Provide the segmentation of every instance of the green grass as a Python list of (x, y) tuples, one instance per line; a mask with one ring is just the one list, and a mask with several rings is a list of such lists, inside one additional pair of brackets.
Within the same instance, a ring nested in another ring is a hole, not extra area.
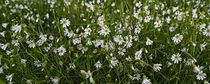
[[(33, 83), (38, 84), (53, 83), (52, 79), (58, 79), (59, 84), (63, 84), (70, 83), (74, 84), (81, 83), (83, 84), (90, 83), (89, 77), (86, 78), (84, 73), (80, 73), (82, 69), (86, 72), (90, 71), (95, 84), (114, 83), (142, 83), (146, 76), (153, 84), (201, 84), (210, 80), (209, 76), (210, 74), (210, 54), (209, 56), (210, 48), (209, 44), (210, 40), (210, 31), (205, 36), (204, 32), (208, 30), (210, 25), (209, 20), (209, 0), (201, 0), (200, 4), (196, 7), (196, 1), (189, 0), (189, 5), (186, 4), (188, 0), (176, 2), (173, 0), (152, 0), (154, 2), (149, 2), (150, 0), (140, 0), (142, 4), (138, 13), (139, 18), (134, 17), (137, 9), (136, 4), (139, 0), (135, 2), (132, 0), (105, 0), (100, 0), (101, 2), (93, 4), (94, 10), (93, 12), (89, 7), (85, 6), (83, 2), (88, 3), (92, 0), (65, 0), (70, 2), (69, 6), (62, 0), (57, 0), (52, 8), (48, 0), (19, 0), (14, 2), (9, 0), (9, 4), (4, 3), (8, 0), (1, 0), (0, 3), (0, 32), (5, 32), (5, 36), (0, 35), (0, 57), (1, 61), (0, 67), (3, 71), (0, 76), (0, 84), (12, 82), (18, 84), (27, 83), (27, 79)], [(97, 18), (104, 16), (104, 25), (106, 25), (110, 31), (110, 33), (104, 36), (99, 34), (99, 32), (102, 28)], [(203, 80), (199, 80), (195, 77), (198, 73), (193, 71), (195, 66), (204, 66), (202, 70), (206, 75)], [(96, 48), (95, 40), (102, 40), (104, 44), (111, 45), (110, 40), (115, 48), (116, 49), (107, 49), (102, 45)], [(173, 54), (177, 54), (177, 53), (181, 54), (182, 60), (175, 64), (171, 59)], [(177, 45), (172, 39), (178, 33), (184, 36), (182, 40)], [(41, 39), (40, 37), (41, 33), (45, 35), (47, 39), (40, 47), (36, 42)], [(113, 39), (118, 35), (122, 35), (124, 41), (121, 46)], [(135, 60), (135, 53), (141, 49), (143, 49), (141, 60)], [(61, 22), (62, 18), (66, 18), (70, 21), (70, 25), (64, 28)], [(117, 66), (110, 68), (112, 57), (116, 57), (118, 61)], [(157, 72), (153, 70), (153, 64), (162, 64), (161, 70)], [(191, 65), (187, 66), (185, 61), (195, 58), (198, 61)], [(21, 26), (21, 31), (16, 33), (11, 29), (17, 24)], [(58, 50), (62, 45), (67, 51), (60, 57)], [(65, 29), (67, 29), (75, 34), (70, 39), (65, 33)], [(29, 48), (27, 41), (33, 40), (35, 44), (35, 48)], [(92, 30), (91, 34), (86, 37), (84, 34), (88, 26)], [(182, 20), (178, 20), (175, 12), (183, 12)], [(133, 80), (129, 77), (139, 73), (139, 80)], [(161, 20), (162, 26), (155, 28), (156, 25), (154, 24), (157, 20)], [(140, 33), (136, 34), (134, 29), (141, 25), (142, 25)], [(123, 46), (131, 39), (132, 41), (132, 47), (127, 47)], [(120, 56), (118, 48), (120, 47), (127, 50)], [(81, 43), (75, 45), (73, 41), (77, 38), (81, 38)], [(148, 16), (153, 18), (147, 24), (143, 19)], [(197, 9), (197, 18), (193, 18), (192, 10)], [(102, 65), (102, 68), (96, 68), (95, 65), (99, 60)], [(147, 39), (148, 38), (153, 41), (152, 45), (146, 45)], [(35, 66), (34, 62), (38, 60), (40, 61), (40, 67)], [(16, 8), (16, 5), (23, 5), (23, 7), (28, 6), (24, 9)], [(13, 74), (11, 82), (5, 76)], [(149, 15), (146, 14), (147, 11), (143, 10), (145, 6), (148, 6)], [(205, 49), (201, 51), (201, 44), (206, 43)], [(165, 20), (169, 15), (171, 19), (169, 24)], [(168, 10), (170, 10), (170, 14), (163, 15), (162, 13)], [(17, 40), (20, 45), (16, 46), (12, 41)], [(172, 33), (169, 28), (172, 26), (176, 28)], [(173, 7), (180, 7), (177, 11), (173, 12)], [(90, 40), (92, 41), (92, 45), (85, 45)], [(5, 22), (9, 25), (5, 28), (2, 26)], [(71, 63), (75, 64), (75, 68), (70, 68)], [(7, 44), (7, 48), (5, 50), (1, 47)], [(207, 25), (203, 28), (199, 28), (203, 24)], [(125, 60), (129, 57), (133, 60), (131, 61)], [(25, 59), (26, 63), (21, 62), (21, 59)], [(45, 49), (51, 45), (52, 45), (48, 51)], [(54, 39), (50, 40), (50, 36), (54, 36)], [(183, 47), (187, 49), (187, 51), (182, 51)], [(164, 8), (161, 9), (161, 4), (164, 4)], [(8, 56), (7, 52), (13, 50)], [(136, 71), (131, 68), (133, 66), (138, 71)], [(45, 14), (50, 14), (48, 19)], [(202, 19), (202, 13), (206, 16)], [(159, 7), (156, 11), (155, 5)], [(116, 6), (112, 6), (114, 2)], [(17, 13), (13, 13), (14, 9)], [(142, 21), (138, 19), (142, 17)], [(128, 40), (126, 40), (126, 36), (128, 36)], [(203, 7), (200, 6), (204, 3)], [(167, 63), (170, 62), (171, 66)], [(190, 13), (186, 13), (187, 10)], [(194, 43), (197, 46), (193, 46)], [(53, 52), (56, 50), (57, 53)]]

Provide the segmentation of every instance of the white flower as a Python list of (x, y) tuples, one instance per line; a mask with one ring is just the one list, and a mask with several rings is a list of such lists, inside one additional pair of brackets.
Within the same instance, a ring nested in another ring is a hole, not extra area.
[(139, 1), (140, 2), (136, 3), (136, 7), (140, 8), (142, 5), (143, 4)]
[(124, 55), (124, 51), (125, 53), (126, 51), (127, 50), (120, 47), (117, 49), (119, 50), (118, 53), (120, 55)]
[(54, 84), (59, 84), (59, 78), (58, 77), (52, 78), (53, 77), (50, 78), (53, 83)]
[(41, 62), (39, 60), (35, 60), (37, 61), (34, 61), (34, 65), (37, 67), (41, 67)]
[(179, 33), (175, 35), (172, 39), (176, 45), (177, 44), (180, 43), (183, 38), (183, 35), (180, 35)]
[(49, 37), (50, 40), (54, 40), (54, 38), (51, 34)]
[(152, 19), (151, 16), (146, 16), (144, 19), (145, 22), (147, 23)]
[(39, 46), (42, 46), (44, 44), (45, 40), (41, 39), (40, 39), (35, 43)]
[(169, 23), (170, 23), (171, 20), (169, 15), (166, 19), (166, 22)]
[(169, 31), (171, 32), (175, 31), (176, 28), (174, 27), (169, 27)]
[(98, 32), (99, 34), (104, 36), (108, 35), (111, 31), (110, 30), (106, 25), (105, 27), (104, 27)]
[(0, 32), (0, 35), (3, 37), (5, 37), (5, 32), (3, 31), (4, 32)]
[(47, 41), (47, 35), (42, 33), (41, 33), (39, 37), (41, 39), (45, 41)]
[(140, 74), (135, 74), (133, 78), (131, 79), (134, 80), (139, 80), (140, 78)]
[(155, 21), (154, 24), (155, 26), (153, 27), (157, 28), (162, 26), (162, 24), (161, 20), (157, 20), (159, 21)]
[(148, 38), (147, 37), (146, 45), (152, 45), (153, 43), (153, 41)]
[(206, 74), (204, 73), (202, 72), (204, 71), (199, 71), (201, 72), (198, 72), (197, 76), (196, 76), (198, 80), (202, 80), (206, 78)]
[(102, 26), (103, 28), (105, 19), (103, 15), (98, 18), (98, 22), (97, 23), (101, 26)]
[(28, 60), (22, 59), (21, 60), (21, 65), (22, 63), (25, 67), (26, 65), (26, 61)]
[(75, 38), (73, 41), (73, 43), (74, 45), (82, 43), (81, 42), (81, 38)]
[(70, 25), (70, 21), (68, 19), (64, 18), (63, 17), (60, 21), (61, 25), (62, 23), (64, 28), (65, 28), (69, 26)]
[(205, 84), (210, 84), (209, 82), (205, 80), (204, 83)]
[(135, 28), (134, 32), (135, 34), (139, 34), (141, 30), (142, 29), (138, 27), (136, 28)]
[(135, 53), (135, 58), (136, 60), (140, 60), (142, 56), (143, 48), (141, 49)]
[(114, 41), (118, 43), (119, 45), (123, 45), (122, 44), (124, 41), (122, 36), (120, 35), (118, 35), (114, 37)]
[(19, 44), (18, 40), (12, 40), (12, 42), (11, 43), (15, 46), (19, 46)]
[(11, 27), (13, 28), (11, 30), (15, 32), (15, 33), (20, 32), (21, 32), (21, 26), (17, 24)]
[(70, 38), (75, 35), (74, 34), (72, 31), (70, 31), (66, 28), (64, 32), (64, 36), (65, 35), (69, 38)]
[(35, 48), (35, 44), (33, 40), (28, 41), (26, 43), (30, 45), (27, 47), (31, 48)]
[(13, 74), (9, 75), (6, 75), (6, 77), (7, 81), (11, 82), (12, 80)]
[(28, 84), (32, 84), (31, 80), (26, 80), (26, 83)]
[(143, 79), (142, 84), (151, 84), (150, 78), (149, 80), (147, 77)]
[(189, 59), (186, 61), (186, 65), (191, 65), (195, 63), (196, 61), (196, 59)]
[(6, 50), (6, 49), (8, 45), (9, 44), (1, 44), (0, 42), (0, 45), (1, 49)]
[(207, 44), (205, 41), (204, 43), (200, 44), (200, 47), (201, 51), (205, 50), (205, 48)]
[(70, 68), (74, 69), (76, 67), (74, 63), (70, 63), (69, 66), (70, 64)]
[(91, 83), (94, 82), (93, 78), (92, 77), (92, 73), (90, 71), (86, 72), (84, 70), (80, 70), (81, 73), (86, 75), (86, 79), (89, 78), (89, 80)]
[(3, 71), (3, 67), (1, 67), (0, 70), (0, 74), (5, 73)]
[(6, 23), (2, 23), (3, 28), (6, 28), (8, 24)]
[(114, 57), (112, 57), (111, 62), (111, 63), (110, 67), (113, 68), (113, 67), (118, 65), (119, 61)]
[(101, 68), (102, 65), (99, 60), (98, 62), (94, 64), (96, 68)]
[(197, 73), (200, 72), (201, 72), (201, 70), (205, 67), (201, 66), (195, 66), (193, 69), (193, 71)]
[(66, 51), (66, 49), (62, 46), (57, 49), (59, 53), (59, 56), (63, 56)]
[(208, 36), (210, 36), (210, 28), (208, 28), (203, 31), (203, 35)]
[(159, 71), (162, 69), (162, 67), (161, 69), (162, 64), (154, 64), (153, 67), (154, 71), (158, 72)]
[(181, 56), (178, 52), (177, 54), (173, 54), (171, 60), (175, 62), (173, 63), (177, 63), (183, 59), (179, 56)]
[(92, 31), (91, 28), (87, 28), (83, 31), (85, 31), (85, 34), (90, 35)]

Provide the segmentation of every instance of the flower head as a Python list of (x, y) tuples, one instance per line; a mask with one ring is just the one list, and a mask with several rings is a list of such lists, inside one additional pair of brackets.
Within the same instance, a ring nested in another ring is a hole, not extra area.
[(178, 52), (177, 54), (173, 54), (171, 60), (175, 62), (173, 63), (177, 63), (183, 59), (179, 56), (181, 56)]
[(68, 27), (70, 25), (70, 21), (68, 19), (64, 18), (63, 17), (60, 21), (60, 24), (62, 24), (64, 28)]
[(172, 39), (176, 45), (177, 44), (180, 43), (183, 38), (183, 35), (180, 35), (179, 33), (175, 35)]

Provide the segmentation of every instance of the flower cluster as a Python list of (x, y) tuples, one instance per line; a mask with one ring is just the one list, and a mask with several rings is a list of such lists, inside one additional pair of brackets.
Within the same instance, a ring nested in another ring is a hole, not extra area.
[(0, 0), (0, 71), (0, 78), (7, 83), (26, 83), (30, 84), (37, 83), (51, 83), (55, 84), (70, 83), (138, 83), (146, 84), (159, 83), (174, 83), (174, 81), (178, 81), (178, 83), (200, 83), (209, 84), (210, 67), (209, 56), (210, 35), (209, 8), (210, 5), (207, 0), (174, 0), (170, 1), (164, 0), (107, 0)]

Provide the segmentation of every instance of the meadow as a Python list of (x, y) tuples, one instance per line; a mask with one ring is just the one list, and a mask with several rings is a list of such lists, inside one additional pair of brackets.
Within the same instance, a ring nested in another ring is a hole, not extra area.
[(210, 22), (209, 18), (210, 12), (210, 0), (0, 0), (0, 84), (85, 84), (116, 84), (114, 83), (123, 84), (209, 84), (210, 78)]

